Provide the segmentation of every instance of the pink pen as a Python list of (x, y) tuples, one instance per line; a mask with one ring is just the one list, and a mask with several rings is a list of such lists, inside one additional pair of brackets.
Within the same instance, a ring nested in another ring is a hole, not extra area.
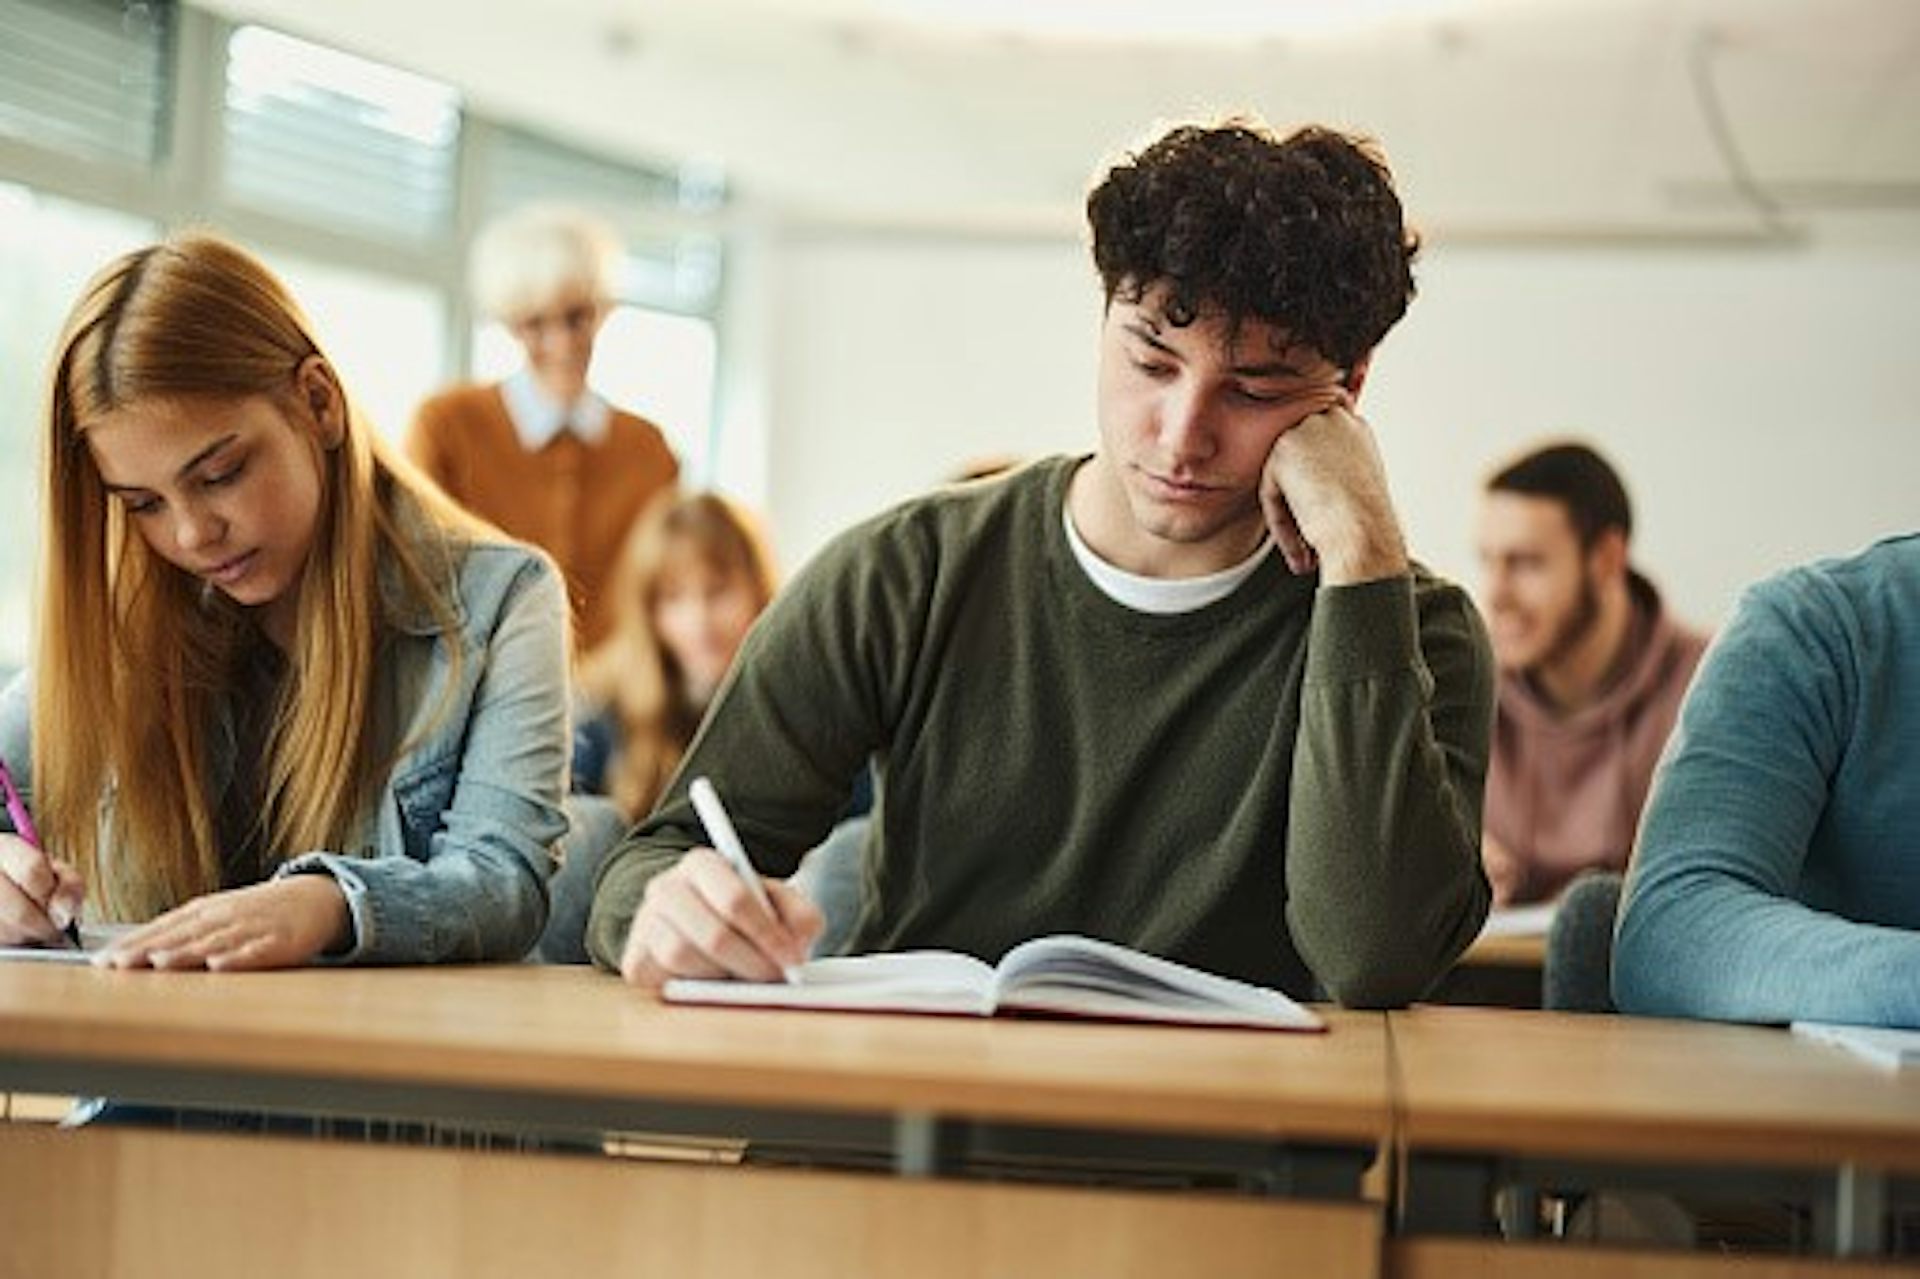
[[(38, 833), (27, 808), (4, 761), (0, 759), (0, 789), (4, 789), (5, 805), (15, 833), (27, 843), (37, 849), (42, 847)], [(64, 931), (67, 938), (77, 949), (82, 945), (76, 921), (69, 919)]]

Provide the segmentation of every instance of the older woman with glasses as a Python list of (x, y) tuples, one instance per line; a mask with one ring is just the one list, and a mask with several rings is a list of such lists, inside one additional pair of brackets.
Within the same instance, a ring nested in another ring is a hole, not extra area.
[(643, 418), (612, 407), (587, 384), (596, 336), (610, 308), (621, 247), (611, 228), (582, 212), (536, 205), (491, 224), (475, 242), (470, 285), (479, 312), (506, 325), (525, 351), (525, 366), (501, 383), (454, 387), (427, 400), (417, 412), (406, 440), (407, 453), (454, 499), (511, 535), (539, 545), (554, 557), (567, 579), (583, 651), (606, 637), (613, 611), (604, 587), (627, 532), (653, 497), (676, 482), (679, 467), (660, 430)]

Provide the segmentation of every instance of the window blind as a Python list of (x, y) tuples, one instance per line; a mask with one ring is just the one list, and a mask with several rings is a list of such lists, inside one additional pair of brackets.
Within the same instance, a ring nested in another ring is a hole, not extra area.
[(719, 212), (725, 201), (724, 178), (714, 170), (700, 167), (670, 170), (605, 159), (524, 131), (504, 127), (494, 130), (487, 153), (479, 202), (485, 220), (532, 203), (560, 202), (585, 207), (609, 218), (621, 233), (629, 251), (620, 288), (623, 301), (693, 315), (709, 315), (717, 305), (723, 255), (721, 238), (715, 232), (678, 230), (681, 223)]
[(222, 187), (231, 200), (326, 227), (346, 226), (365, 233), (423, 241), (448, 232), (452, 222), (460, 116), (458, 93), (437, 81), (258, 27), (242, 26), (229, 39), (223, 120)]
[(153, 167), (164, 149), (174, 11), (170, 2), (140, 3), (117, 0), (0, 0), (0, 134), (51, 150), (91, 159)]

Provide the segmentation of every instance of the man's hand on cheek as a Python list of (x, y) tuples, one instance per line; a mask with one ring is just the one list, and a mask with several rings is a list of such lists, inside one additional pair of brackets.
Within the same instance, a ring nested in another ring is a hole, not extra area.
[(1298, 575), (1320, 566), (1323, 585), (1343, 585), (1394, 576), (1408, 571), (1407, 555), (1379, 452), (1369, 424), (1353, 410), (1351, 401), (1342, 391), (1335, 402), (1302, 418), (1277, 438), (1262, 476), (1260, 496), (1267, 522), (1291, 569)]

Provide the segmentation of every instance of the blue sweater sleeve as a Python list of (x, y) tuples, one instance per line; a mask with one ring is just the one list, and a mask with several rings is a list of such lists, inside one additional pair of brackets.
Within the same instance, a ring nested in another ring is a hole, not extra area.
[[(1615, 999), (1625, 1012), (1757, 1022), (1809, 1019), (1883, 1025), (1920, 1026), (1920, 931), (1879, 921), (1920, 917), (1920, 863), (1900, 851), (1913, 848), (1914, 829), (1895, 829), (1907, 802), (1886, 803), (1887, 788), (1920, 752), (1920, 724), (1911, 711), (1890, 721), (1876, 707), (1920, 699), (1920, 688), (1890, 689), (1876, 671), (1913, 669), (1886, 659), (1887, 644), (1911, 647), (1920, 631), (1889, 628), (1887, 612), (1863, 609), (1833, 576), (1803, 569), (1752, 590), (1704, 664), (1665, 755), (1645, 817), (1619, 925), (1613, 971)], [(1869, 900), (1890, 893), (1899, 904)]]

